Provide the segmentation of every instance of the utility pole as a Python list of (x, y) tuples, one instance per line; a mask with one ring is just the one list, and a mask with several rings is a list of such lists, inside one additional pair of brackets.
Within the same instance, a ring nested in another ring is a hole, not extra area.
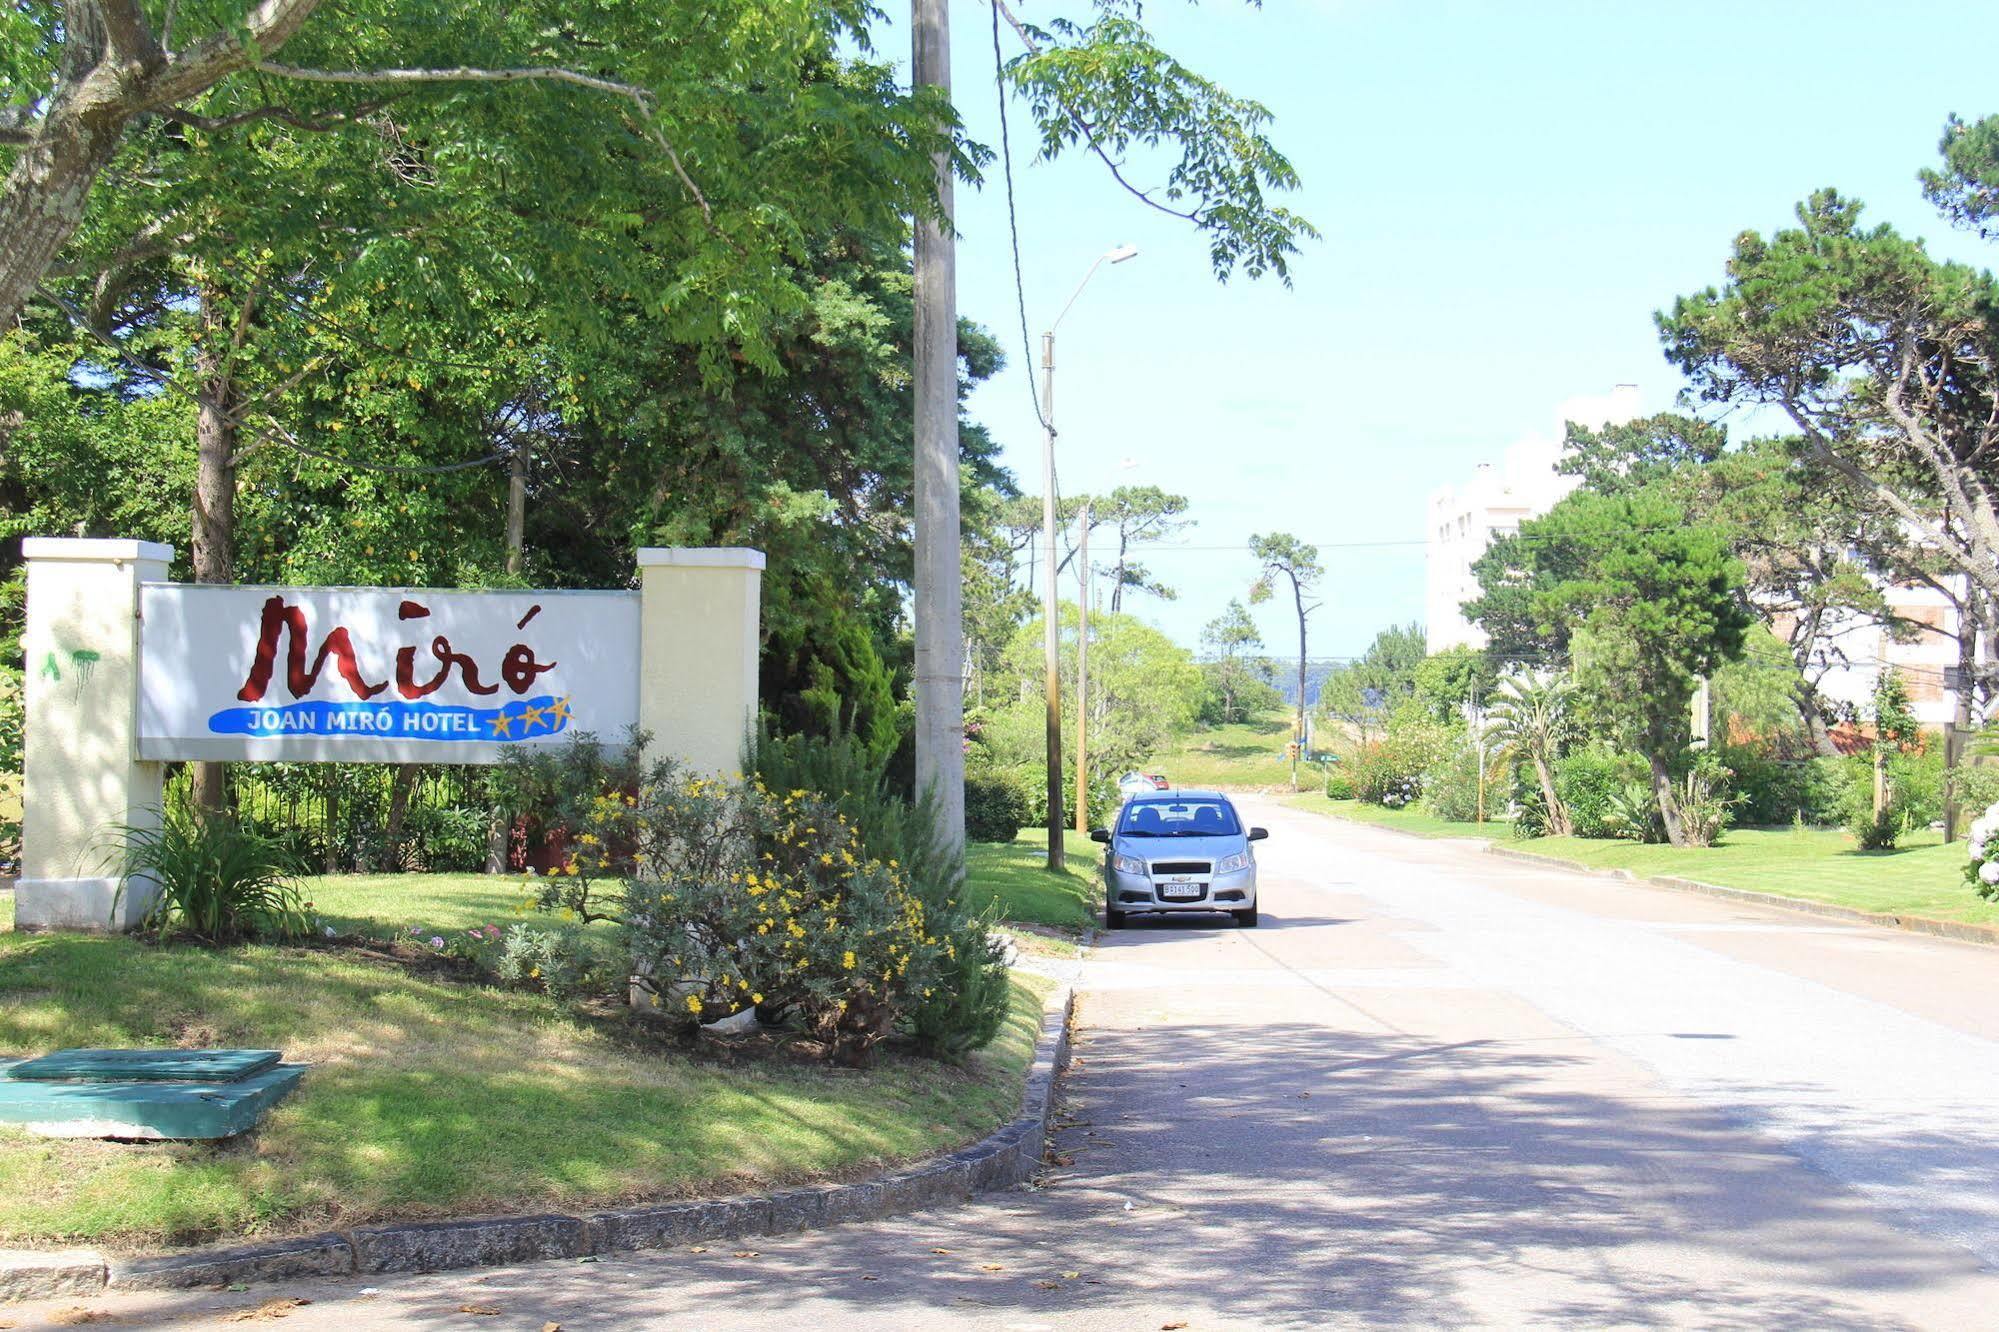
[(1091, 501), (1086, 498), (1081, 509), (1078, 553), (1079, 583), (1079, 611), (1077, 709), (1075, 826), (1078, 832), (1087, 833), (1089, 829), (1088, 800), (1087, 708), (1088, 704), (1087, 675), (1087, 647), (1089, 634), (1090, 580), (1088, 541), (1091, 524)]
[[(1044, 427), (1043, 539), (1046, 566), (1044, 584), (1044, 692), (1046, 708), (1047, 868), (1060, 871), (1065, 865), (1059, 662), (1059, 601), (1054, 454), (1056, 436), (1054, 398), (1054, 331), (1102, 263), (1121, 264), (1138, 254), (1135, 246), (1121, 245), (1098, 257), (1043, 336), (1043, 363), (1042, 420)], [(1079, 813), (1079, 828), (1086, 830), (1087, 814)]]
[(1054, 380), (1054, 333), (1051, 327), (1043, 336), (1043, 367), (1044, 477), (1043, 493), (1045, 764), (1047, 797), (1046, 812), (1047, 842), (1046, 866), (1051, 870), (1061, 870), (1065, 864), (1060, 688), (1059, 675), (1059, 597), (1054, 466), (1055, 425)]
[(1709, 681), (1706, 676), (1697, 677), (1696, 687), (1692, 698), (1690, 726), (1692, 747), (1702, 749), (1709, 747), (1711, 736), (1711, 699)]
[[(917, 789), (933, 801), (938, 844), (961, 864), (964, 839), (962, 564), (959, 497), (958, 362), (952, 174), (948, 153), (933, 154), (933, 178), (941, 219), (921, 212), (914, 218), (915, 561), (913, 587), (916, 727), (914, 740)], [(912, 0), (913, 84), (938, 88), (948, 99), (950, 88), (948, 0)]]

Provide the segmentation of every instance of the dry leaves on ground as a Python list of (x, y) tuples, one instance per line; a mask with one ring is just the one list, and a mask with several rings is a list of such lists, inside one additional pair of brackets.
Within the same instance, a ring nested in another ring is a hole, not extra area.
[(281, 1297), (268, 1300), (261, 1304), (250, 1308), (239, 1310), (225, 1317), (223, 1321), (234, 1322), (269, 1321), (286, 1317), (295, 1309), (308, 1305), (311, 1301), (301, 1298)]
[(458, 1312), (480, 1317), (499, 1316), (502, 1311), (499, 1307), (491, 1305), (471, 1304), (458, 1305)]
[(49, 1321), (54, 1324), (66, 1326), (91, 1324), (113, 1321), (113, 1316), (81, 1306), (76, 1306), (50, 1315)]

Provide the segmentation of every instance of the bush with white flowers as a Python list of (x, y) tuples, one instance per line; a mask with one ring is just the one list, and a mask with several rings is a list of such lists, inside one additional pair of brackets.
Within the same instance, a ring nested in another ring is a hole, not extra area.
[(1964, 871), (1966, 880), (1979, 895), (1988, 899), (1999, 899), (1999, 803), (1994, 803), (1970, 826), (1968, 846), (1969, 858)]

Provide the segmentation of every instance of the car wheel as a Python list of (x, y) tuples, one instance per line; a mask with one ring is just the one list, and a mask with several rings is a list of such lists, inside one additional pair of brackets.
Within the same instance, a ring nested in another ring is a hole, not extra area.
[(1239, 927), (1257, 927), (1259, 918), (1257, 907), (1252, 906), (1245, 909), (1232, 911), (1231, 913)]
[(1120, 930), (1126, 927), (1127, 914), (1123, 911), (1106, 907), (1105, 924), (1107, 930)]

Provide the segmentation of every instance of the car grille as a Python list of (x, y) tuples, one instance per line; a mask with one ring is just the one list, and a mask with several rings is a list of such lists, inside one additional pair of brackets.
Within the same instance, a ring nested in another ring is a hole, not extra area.
[(1155, 861), (1150, 863), (1150, 872), (1154, 875), (1205, 875), (1211, 873), (1212, 861)]

